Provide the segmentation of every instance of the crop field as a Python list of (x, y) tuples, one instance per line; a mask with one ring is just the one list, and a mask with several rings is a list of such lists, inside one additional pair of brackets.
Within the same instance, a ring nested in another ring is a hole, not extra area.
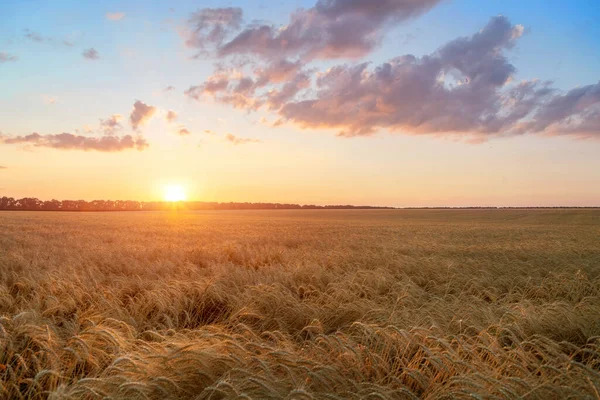
[(0, 399), (387, 399), (442, 398), (529, 399), (600, 398), (600, 210), (440, 210), (237, 211), (102, 213), (0, 212)]

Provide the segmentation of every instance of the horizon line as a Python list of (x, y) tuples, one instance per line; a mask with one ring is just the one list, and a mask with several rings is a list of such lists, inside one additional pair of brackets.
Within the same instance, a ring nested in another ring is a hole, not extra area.
[[(183, 208), (182, 212), (186, 210), (185, 205), (202, 205), (206, 208), (196, 209), (191, 209), (187, 211), (216, 210), (229, 210), (233, 209), (244, 210), (293, 209), (393, 209), (400, 210), (423, 209), (599, 209), (600, 205), (482, 205), (446, 206), (442, 205), (426, 206), (403, 206), (369, 205), (364, 204), (358, 205), (346, 203), (328, 204), (319, 204), (280, 202), (272, 202), (260, 201), (256, 202), (244, 201), (214, 201), (192, 200), (173, 201), (157, 200), (109, 200), (97, 199), (89, 201), (81, 199), (76, 200), (64, 199), (41, 200), (35, 197), (25, 197), (19, 198), (2, 195), (0, 199), (0, 211), (83, 211), (87, 212), (126, 211), (160, 211), (164, 209)], [(92, 208), (102, 206), (102, 203), (116, 203), (123, 206), (134, 206), (137, 202), (138, 208), (106, 208), (107, 204), (102, 208)], [(13, 204), (3, 204), (2, 199), (12, 199)], [(30, 204), (22, 204), (21, 201), (26, 199), (35, 201)], [(62, 208), (65, 202), (71, 203), (67, 209)], [(154, 206), (159, 208), (143, 208), (143, 206)], [(58, 208), (42, 208), (53, 205)], [(239, 208), (226, 208), (234, 206)], [(81, 210), (81, 206), (86, 207)]]

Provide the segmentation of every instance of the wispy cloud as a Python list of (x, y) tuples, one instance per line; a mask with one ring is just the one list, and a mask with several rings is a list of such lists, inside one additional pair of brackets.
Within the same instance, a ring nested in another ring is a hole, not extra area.
[(97, 60), (100, 58), (99, 54), (97, 50), (93, 48), (91, 48), (84, 50), (84, 52), (82, 54), (83, 57), (89, 60)]
[(123, 12), (107, 12), (105, 15), (106, 19), (113, 21), (118, 21), (124, 18), (126, 14)]
[(31, 133), (33, 134), (22, 136), (8, 136), (4, 135), (0, 136), (0, 143), (7, 144), (17, 144), (30, 145), (36, 147), (44, 147), (63, 150), (97, 151), (102, 152), (119, 152), (132, 149), (140, 151), (144, 150), (149, 146), (147, 142), (144, 138), (139, 136), (134, 138), (130, 135), (119, 137), (115, 136), (91, 137), (76, 135), (69, 133), (42, 135), (38, 133)]
[(36, 32), (32, 31), (28, 29), (24, 29), (24, 37), (29, 40), (35, 42), (39, 43), (49, 40), (40, 34)]
[(169, 123), (172, 123), (176, 121), (178, 117), (178, 113), (172, 110), (168, 110), (165, 116), (165, 120)]
[(120, 122), (123, 118), (123, 116), (119, 114), (115, 114), (106, 119), (100, 119), (100, 127), (103, 131), (105, 135), (111, 136), (115, 134), (116, 130), (117, 131), (123, 128)]
[(7, 53), (1, 52), (0, 53), (0, 63), (13, 62), (17, 60), (18, 58), (15, 56)]
[(0, 170), (3, 170), (8, 168), (5, 166), (0, 166)]
[(74, 46), (74, 43), (70, 35), (63, 39), (57, 39), (53, 37), (43, 35), (37, 32), (33, 31), (29, 29), (24, 29), (23, 36), (28, 40), (32, 42), (38, 43), (42, 43), (50, 45), (63, 45), (69, 47)]
[(235, 145), (239, 145), (253, 143), (260, 143), (263, 141), (256, 139), (248, 138), (244, 138), (238, 137), (232, 134), (228, 134), (225, 136), (225, 140)]

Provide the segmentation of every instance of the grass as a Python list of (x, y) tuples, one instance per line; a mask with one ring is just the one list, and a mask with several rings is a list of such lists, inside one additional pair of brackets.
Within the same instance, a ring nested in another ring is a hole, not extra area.
[(398, 399), (424, 398), (549, 399), (578, 398), (600, 399), (600, 210), (388, 210), (384, 211), (278, 211), (167, 213), (0, 213), (0, 398), (101, 399)]

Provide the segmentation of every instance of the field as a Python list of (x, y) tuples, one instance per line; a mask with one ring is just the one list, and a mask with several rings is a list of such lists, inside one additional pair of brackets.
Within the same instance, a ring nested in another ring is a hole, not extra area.
[(412, 210), (340, 211), (256, 211), (101, 213), (0, 212), (0, 398), (103, 399), (298, 399), (525, 398), (529, 399), (600, 398), (600, 210)]

